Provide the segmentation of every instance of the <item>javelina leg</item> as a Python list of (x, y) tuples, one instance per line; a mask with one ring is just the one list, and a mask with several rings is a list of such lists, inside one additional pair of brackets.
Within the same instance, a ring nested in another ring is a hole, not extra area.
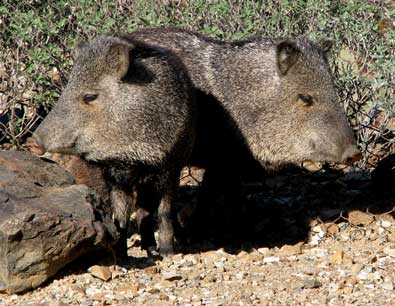
[(113, 219), (114, 223), (115, 223), (120, 234), (119, 240), (116, 246), (116, 256), (122, 258), (127, 258), (127, 240), (128, 236), (127, 234), (130, 221), (130, 216), (133, 204), (133, 200), (132, 193), (129, 194), (122, 190), (116, 187), (111, 187), (111, 203)]
[(151, 213), (145, 209), (141, 207), (137, 209), (136, 214), (136, 219), (138, 227), (138, 230), (141, 237), (141, 248), (148, 251), (149, 252), (151, 252), (156, 249), (156, 243), (154, 235), (155, 223), (155, 222)]
[(155, 222), (153, 214), (154, 208), (158, 207), (159, 199), (158, 195), (150, 188), (142, 187), (138, 189), (136, 205), (136, 221), (138, 226), (138, 230), (141, 237), (141, 248), (146, 250), (150, 253), (156, 249), (156, 243), (154, 234), (155, 228)]
[[(236, 173), (230, 172), (226, 169), (213, 167), (207, 169), (204, 176), (203, 181), (199, 195), (197, 210), (193, 225), (195, 229), (194, 233), (197, 238), (208, 238), (208, 234), (213, 230), (222, 238), (228, 239), (229, 237), (233, 242), (236, 235), (240, 234), (241, 226), (244, 217), (241, 202), (240, 189), (240, 178)], [(205, 224), (204, 228), (200, 224)]]
[(174, 254), (174, 234), (171, 216), (171, 212), (172, 202), (173, 198), (172, 193), (167, 193), (162, 196), (158, 210), (159, 228), (159, 253), (162, 255), (170, 255)]

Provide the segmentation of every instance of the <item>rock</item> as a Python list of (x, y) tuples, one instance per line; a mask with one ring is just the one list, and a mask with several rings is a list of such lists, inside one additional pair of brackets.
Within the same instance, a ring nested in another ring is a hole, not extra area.
[(270, 257), (265, 257), (263, 260), (264, 263), (276, 263), (280, 261), (280, 259), (281, 258), (272, 256)]
[(11, 293), (20, 292), (37, 287), (67, 264), (84, 254), (92, 251), (109, 247), (118, 237), (115, 227), (111, 220), (110, 207), (104, 203), (91, 189), (84, 185), (74, 185), (74, 179), (64, 170), (56, 164), (47, 162), (26, 152), (1, 151), (0, 157), (0, 291)]
[(269, 248), (265, 247), (261, 248), (258, 248), (257, 251), (261, 254), (262, 254), (266, 257), (271, 256), (273, 253)]
[(374, 220), (373, 216), (370, 215), (366, 213), (356, 210), (349, 212), (348, 217), (349, 222), (353, 225), (362, 225), (362, 226), (371, 224)]
[(302, 253), (302, 249), (304, 244), (303, 242), (300, 242), (294, 245), (286, 245), (282, 246), (280, 250), (277, 252), (281, 255), (297, 255)]
[(155, 289), (161, 290), (172, 287), (172, 286), (176, 286), (175, 285), (172, 281), (168, 280), (160, 280), (160, 281), (155, 284), (154, 283), (154, 288), (157, 288)]
[(384, 228), (388, 228), (392, 226), (392, 223), (391, 222), (386, 220), (382, 220), (381, 222), (381, 226)]
[(154, 275), (154, 274), (158, 274), (160, 271), (159, 267), (155, 266), (150, 266), (144, 269), (144, 273)]
[(201, 253), (202, 260), (204, 264), (209, 265), (214, 265), (215, 261), (216, 262), (222, 261), (221, 260), (222, 255), (214, 251), (206, 251), (208, 252)]
[(327, 229), (326, 227), (327, 233), (334, 235), (338, 233), (339, 233), (339, 226), (338, 228), (337, 224), (333, 223), (329, 223), (331, 224), (328, 224)]
[(321, 284), (316, 278), (307, 278), (303, 280), (303, 289), (311, 289), (318, 288), (322, 285)]
[(383, 250), (385, 254), (389, 255), (387, 256), (395, 257), (395, 248), (390, 248), (386, 247), (388, 248), (384, 248), (384, 250)]
[(111, 279), (112, 275), (111, 271), (110, 271), (109, 267), (105, 266), (93, 265), (95, 266), (90, 267), (88, 270), (93, 276), (100, 279), (104, 281), (107, 281)]
[(353, 263), (353, 259), (350, 256), (346, 255), (344, 255), (342, 261), (343, 265), (348, 266), (352, 266), (354, 262)]
[(133, 294), (131, 295), (136, 295), (138, 291), (140, 288), (140, 286), (135, 284), (130, 284), (132, 285), (127, 285), (115, 288), (116, 291), (119, 292), (127, 292)]
[(394, 290), (394, 286), (392, 282), (384, 282), (381, 287), (386, 290), (390, 290), (390, 291)]
[(360, 263), (357, 263), (353, 265), (352, 264), (351, 271), (354, 276), (358, 275), (360, 271), (364, 268), (364, 265)]
[(344, 251), (342, 250), (337, 250), (333, 256), (332, 255), (331, 262), (333, 264), (341, 264), (343, 259), (344, 253)]
[(168, 281), (182, 280), (182, 276), (173, 271), (172, 272), (166, 273), (163, 274), (163, 278)]

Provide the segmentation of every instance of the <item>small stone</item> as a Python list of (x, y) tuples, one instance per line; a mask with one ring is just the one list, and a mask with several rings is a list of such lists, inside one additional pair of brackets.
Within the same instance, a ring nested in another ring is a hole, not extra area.
[(258, 248), (257, 250), (258, 252), (266, 257), (273, 255), (273, 253), (269, 248), (263, 247), (265, 248)]
[(100, 291), (102, 290), (100, 290), (96, 288), (88, 287), (90, 288), (87, 288), (85, 292), (87, 294), (85, 295), (91, 296), (95, 295), (102, 292)]
[(386, 220), (382, 220), (381, 222), (381, 226), (384, 228), (388, 228), (391, 227), (392, 223), (391, 222)]
[(373, 216), (370, 215), (366, 213), (356, 210), (349, 212), (348, 217), (349, 222), (353, 225), (362, 225), (362, 226), (371, 224), (374, 220)]
[[(248, 255), (248, 252), (247, 252), (243, 250), (241, 251), (236, 255), (239, 257), (243, 257)], [(270, 250), (268, 248), (263, 248), (261, 249), (265, 249)]]
[(237, 280), (241, 280), (244, 279), (247, 274), (246, 272), (240, 272), (236, 274), (235, 277)]
[(333, 256), (332, 255), (331, 262), (333, 264), (338, 264), (338, 265), (342, 264), (343, 257), (344, 255), (344, 251), (342, 250), (337, 250)]
[(354, 276), (358, 275), (358, 274), (364, 267), (364, 265), (360, 263), (357, 263), (353, 265), (352, 264), (351, 271)]
[(163, 274), (163, 278), (168, 281), (182, 280), (182, 276), (177, 274), (174, 272), (168, 272), (170, 273), (165, 273)]
[(322, 285), (321, 284), (316, 278), (307, 278), (303, 280), (303, 289), (311, 289), (318, 288)]
[(330, 223), (327, 227), (327, 231), (328, 233), (333, 235), (339, 233), (339, 227), (334, 223)]
[(365, 280), (369, 279), (369, 273), (367, 271), (363, 270), (361, 271), (360, 271), (357, 277), (361, 280)]
[(159, 289), (159, 290), (162, 289), (168, 288), (174, 286), (174, 283), (172, 281), (166, 280), (162, 280), (160, 281), (154, 285), (154, 288)]
[(208, 252), (201, 253), (201, 257), (204, 264), (205, 263), (207, 265), (212, 265), (216, 262), (221, 260), (220, 259), (222, 256), (216, 252), (212, 251), (208, 251)]
[(107, 281), (111, 279), (112, 275), (112, 274), (108, 266), (104, 266), (94, 265), (95, 266), (91, 266), (88, 270), (91, 274), (91, 275), (104, 281)]
[(157, 288), (147, 288), (146, 292), (150, 293), (151, 294), (155, 294), (160, 292), (161, 291)]
[(144, 269), (144, 273), (154, 275), (154, 274), (158, 274), (160, 271), (160, 269), (156, 266), (150, 266)]
[(102, 291), (92, 295), (91, 298), (94, 300), (98, 301), (102, 301), (106, 294), (110, 293), (106, 291)]
[(49, 302), (48, 306), (67, 306), (67, 304), (61, 301), (53, 301)]
[(354, 263), (352, 258), (350, 256), (346, 255), (344, 255), (342, 261), (343, 265), (350, 266)]
[(133, 284), (129, 285), (114, 288), (114, 290), (118, 291), (119, 292), (124, 292), (133, 293), (133, 295), (136, 295), (139, 289), (140, 289), (139, 285)]
[(286, 245), (282, 246), (280, 250), (277, 252), (281, 255), (297, 255), (302, 253), (302, 249), (304, 244), (303, 242), (300, 242), (294, 245)]
[(319, 233), (323, 232), (321, 225), (317, 225), (313, 227), (312, 230), (314, 232)]
[(159, 299), (165, 301), (169, 301), (170, 299), (168, 295), (162, 293), (159, 295)]
[(390, 290), (388, 291), (394, 290), (394, 286), (392, 282), (385, 282), (382, 284), (382, 288), (386, 290)]
[(392, 257), (395, 257), (395, 248), (384, 248), (384, 253)]
[(278, 257), (271, 256), (269, 257), (265, 257), (263, 260), (264, 263), (275, 263), (280, 261), (280, 258)]

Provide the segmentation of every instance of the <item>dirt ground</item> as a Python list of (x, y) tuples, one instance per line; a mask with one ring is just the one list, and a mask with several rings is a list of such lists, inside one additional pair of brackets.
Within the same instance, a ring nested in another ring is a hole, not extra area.
[(19, 295), (0, 295), (0, 305), (155, 305), (182, 305), (186, 306), (211, 305), (219, 306), (254, 305), (395, 305), (395, 192), (389, 188), (391, 175), (379, 174), (372, 182), (370, 171), (349, 167), (328, 168), (320, 169), (314, 165), (305, 165), (311, 170), (289, 169), (243, 183), (243, 215), (230, 224), (219, 199), (208, 214), (208, 219), (189, 224), (196, 203), (197, 187), (203, 173), (194, 169), (190, 175), (184, 173), (181, 190), (176, 204), (177, 216), (182, 226), (178, 230), (179, 248), (182, 252), (170, 258), (149, 258), (139, 247), (139, 235), (133, 234), (129, 240), (129, 260), (115, 265), (112, 256), (104, 254), (96, 254), (73, 263), (36, 290)]

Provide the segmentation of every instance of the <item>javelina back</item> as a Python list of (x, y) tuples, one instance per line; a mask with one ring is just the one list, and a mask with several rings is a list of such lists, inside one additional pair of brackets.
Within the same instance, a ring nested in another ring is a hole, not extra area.
[(153, 213), (158, 209), (159, 227), (159, 251), (164, 254), (173, 252), (173, 232), (170, 215), (172, 201), (178, 186), (180, 170), (188, 162), (194, 142), (194, 127), (195, 109), (192, 90), (189, 79), (179, 60), (174, 56), (162, 50), (148, 46), (135, 40), (108, 36), (101, 36), (79, 47), (69, 81), (58, 102), (33, 135), (33, 145), (44, 151), (78, 155), (91, 162), (95, 163), (104, 169), (105, 178), (110, 182), (112, 206), (121, 207), (124, 211), (115, 210), (117, 220), (121, 228), (125, 228), (130, 218), (130, 205), (125, 205), (125, 200), (135, 192), (137, 193), (136, 206), (140, 212), (137, 214), (139, 230), (142, 237), (142, 247), (148, 249), (155, 246)]
[(291, 39), (275, 39), (255, 37), (243, 41), (225, 42), (208, 38), (198, 33), (176, 28), (154, 28), (141, 30), (126, 35), (166, 49), (176, 54), (183, 62), (195, 87), (200, 90), (198, 102), (200, 117), (198, 124), (197, 143), (193, 156), (195, 164), (207, 168), (204, 183), (215, 181), (216, 189), (227, 189), (230, 202), (237, 202), (237, 178), (244, 170), (247, 163), (254, 164), (254, 160), (258, 161), (266, 168), (275, 168), (287, 164), (297, 164), (306, 161), (352, 162), (360, 157), (352, 131), (348, 124), (336, 91), (328, 63), (327, 54), (331, 45), (328, 40), (318, 44), (302, 37)]

